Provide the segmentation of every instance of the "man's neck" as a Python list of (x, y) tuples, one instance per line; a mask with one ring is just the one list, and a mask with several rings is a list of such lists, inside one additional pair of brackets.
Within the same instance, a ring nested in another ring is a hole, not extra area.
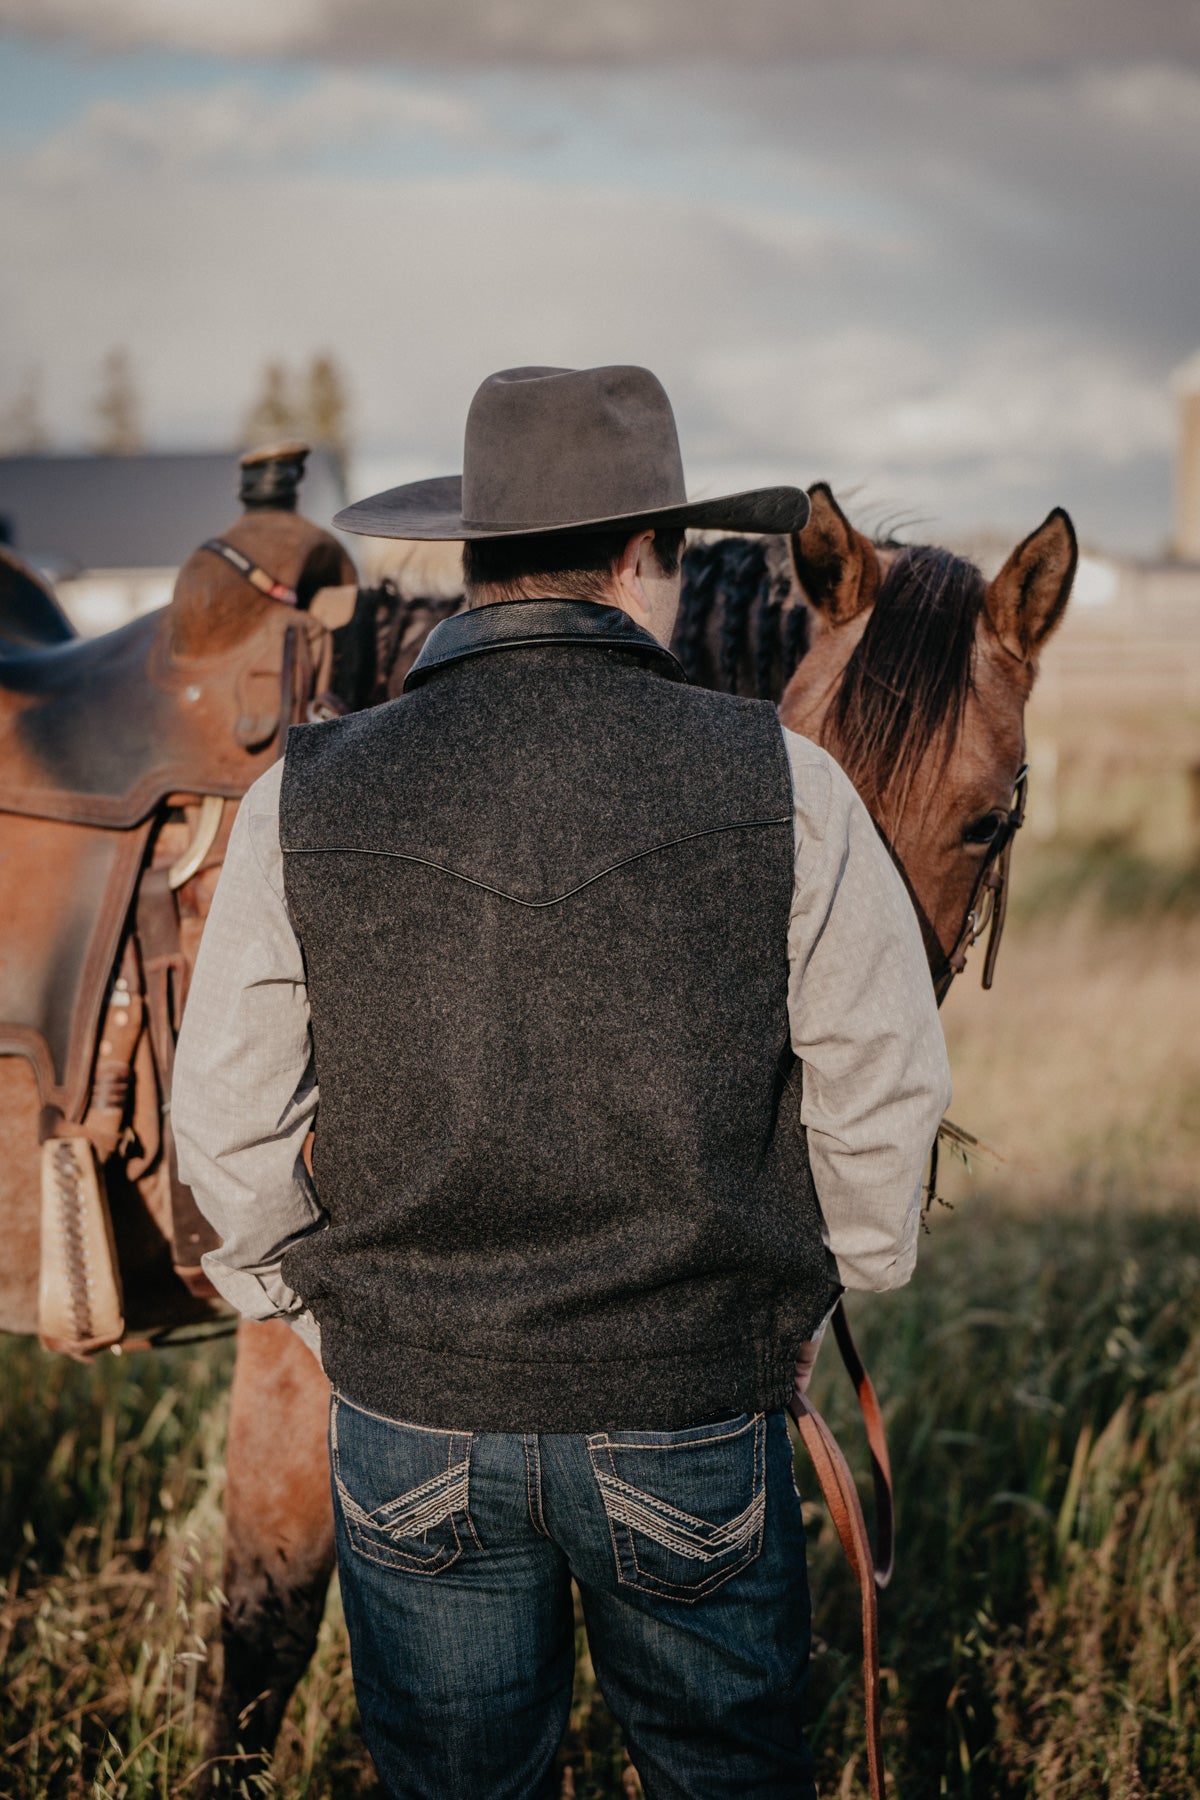
[(594, 604), (618, 606), (625, 610), (615, 584), (609, 588), (585, 595), (564, 593), (561, 587), (551, 584), (544, 584), (528, 581), (514, 584), (481, 584), (468, 589), (466, 597), (468, 610), (475, 610), (484, 606), (519, 601), (554, 600), (562, 601), (585, 600)]
[(468, 610), (477, 610), (485, 606), (516, 601), (578, 601), (614, 607), (626, 613), (634, 622), (666, 647), (670, 648), (671, 630), (666, 632), (626, 595), (616, 582), (598, 588), (596, 592), (585, 595), (564, 594), (561, 589), (551, 584), (541, 584), (535, 581), (525, 581), (511, 586), (505, 585), (480, 584), (469, 589), (466, 596)]

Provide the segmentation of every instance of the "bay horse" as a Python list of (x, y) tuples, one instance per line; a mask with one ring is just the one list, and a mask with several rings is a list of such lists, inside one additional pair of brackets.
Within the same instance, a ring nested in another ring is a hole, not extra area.
[[(817, 485), (807, 526), (789, 540), (726, 540), (689, 550), (676, 648), (695, 679), (728, 690), (756, 692), (779, 702), (783, 722), (829, 748), (855, 780), (900, 869), (917, 908), (935, 981), (941, 986), (994, 841), (1005, 819), (1022, 756), (1024, 707), (1036, 675), (1038, 653), (1067, 605), (1077, 555), (1071, 520), (1059, 509), (1017, 547), (990, 585), (973, 565), (942, 550), (874, 544), (850, 525), (825, 484)], [(313, 1653), (334, 1558), (326, 1447), (328, 1383), (312, 1355), (284, 1322), (240, 1323), (228, 1435), (222, 1674), (196, 1794), (242, 1783), (271, 1750), (292, 1691)], [(442, 597), (427, 607), (384, 590), (361, 596), (359, 618), (373, 614), (385, 665), (376, 669), (373, 698), (396, 690), (399, 666), (410, 664), (432, 624), (459, 603)], [(0, 1293), (0, 1327), (29, 1331), (29, 1304), (15, 1312)], [(30, 1239), (12, 1274), (27, 1290), (37, 1245)], [(203, 917), (220, 846), (204, 867), (209, 887), (196, 906)], [(10, 1098), (0, 1085), (0, 1127), (7, 1139)]]

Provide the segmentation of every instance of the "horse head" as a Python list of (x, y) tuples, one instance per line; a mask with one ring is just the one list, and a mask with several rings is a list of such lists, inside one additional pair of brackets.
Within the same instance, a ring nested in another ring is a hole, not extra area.
[(854, 782), (890, 850), (914, 901), (939, 994), (949, 985), (951, 965), (988, 868), (1011, 829), (1014, 788), (1024, 760), (1024, 709), (1035, 680), (1040, 650), (1063, 616), (1075, 573), (1078, 549), (1071, 519), (1059, 508), (1016, 547), (990, 585), (974, 564), (943, 549), (875, 544), (851, 525), (825, 483), (811, 489), (812, 512), (806, 527), (790, 539), (795, 572), (809, 615), (808, 647), (788, 683), (779, 706), (783, 723), (828, 748)]

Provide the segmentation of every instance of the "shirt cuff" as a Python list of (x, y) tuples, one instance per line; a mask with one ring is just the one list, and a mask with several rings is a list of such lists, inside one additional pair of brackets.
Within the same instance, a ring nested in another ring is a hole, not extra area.
[(287, 1322), (300, 1340), (308, 1347), (320, 1365), (321, 1363), (321, 1334), (319, 1324), (310, 1310), (287, 1316)]

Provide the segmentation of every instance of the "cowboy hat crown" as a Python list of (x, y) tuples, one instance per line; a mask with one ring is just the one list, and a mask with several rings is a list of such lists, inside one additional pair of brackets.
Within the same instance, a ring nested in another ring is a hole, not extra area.
[(649, 370), (629, 364), (581, 370), (540, 367), (515, 368), (490, 375), (474, 394), (466, 423), (462, 474), (405, 484), (351, 505), (337, 514), (334, 524), (347, 531), (381, 537), (463, 540), (638, 525), (690, 526), (753, 532), (798, 531), (809, 516), (807, 495), (795, 487), (771, 487), (689, 503), (674, 417), (665, 388)]

